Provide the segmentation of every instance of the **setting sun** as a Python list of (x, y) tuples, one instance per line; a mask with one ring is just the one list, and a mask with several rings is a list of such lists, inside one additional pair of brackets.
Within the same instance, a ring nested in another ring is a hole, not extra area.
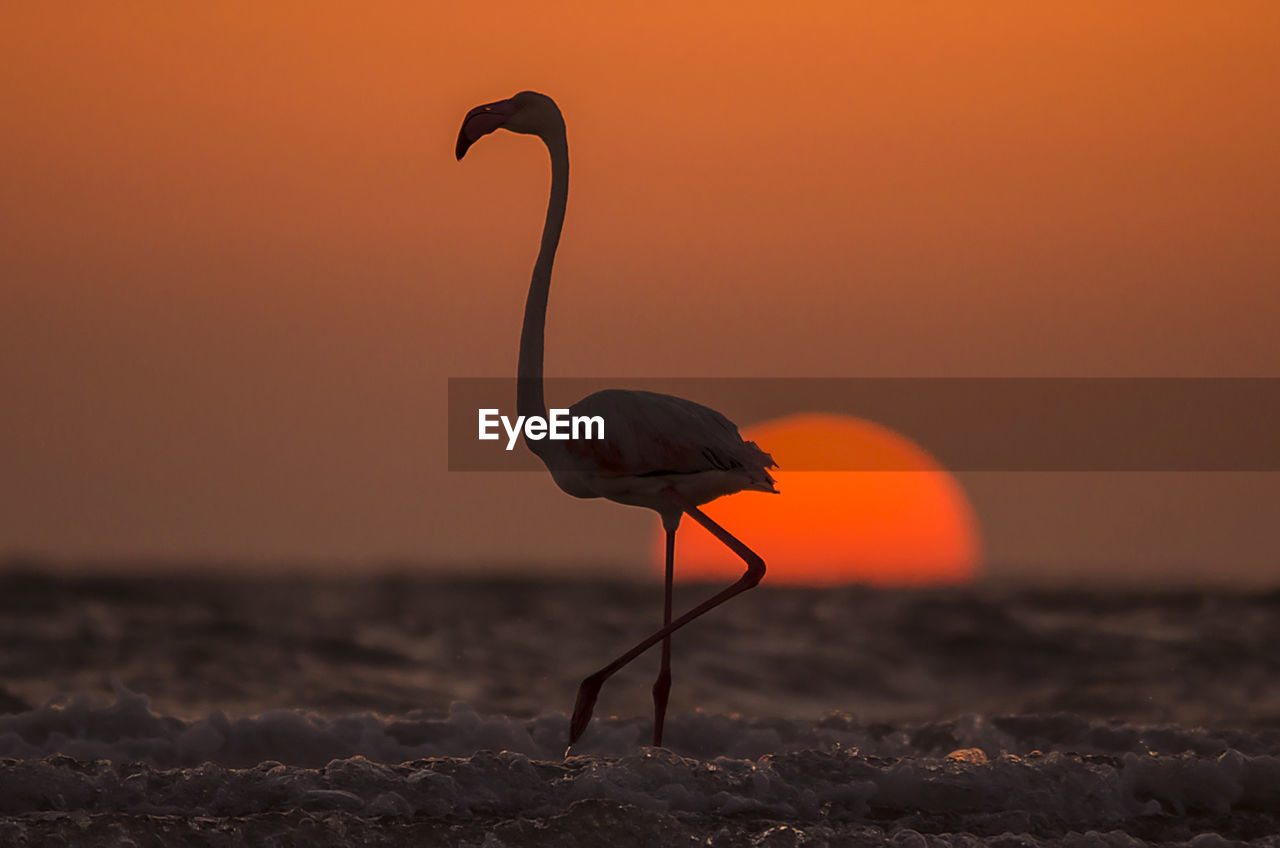
[[(842, 415), (808, 413), (787, 417), (744, 428), (743, 435), (771, 453), (781, 468), (774, 473), (781, 496), (745, 492), (708, 505), (705, 511), (718, 522), (740, 534), (768, 563), (767, 582), (805, 585), (862, 582), (884, 585), (911, 585), (970, 582), (975, 577), (982, 543), (973, 510), (960, 484), (928, 454), (905, 437), (870, 421)], [(730, 582), (742, 572), (741, 561), (710, 535), (688, 522), (690, 529), (678, 537), (676, 578), (686, 582)], [(661, 564), (663, 537), (660, 530), (654, 536), (655, 563)], [(868, 468), (892, 470), (787, 470)]]

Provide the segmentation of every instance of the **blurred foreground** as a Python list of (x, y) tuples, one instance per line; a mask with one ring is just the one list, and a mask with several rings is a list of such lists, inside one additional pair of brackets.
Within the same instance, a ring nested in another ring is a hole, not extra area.
[[(675, 639), (669, 750), (647, 749), (654, 655), (624, 670), (605, 688), (595, 723), (571, 757), (564, 758), (567, 718), (578, 680), (648, 633), (660, 615), (660, 587), (641, 584), (496, 580), (72, 579), (10, 574), (0, 580), (0, 763), (0, 843), (82, 845), (391, 844), (410, 839), (481, 846), (549, 844), (712, 845), (1016, 844), (1073, 845), (1280, 843), (1280, 595), (1051, 592), (985, 587), (959, 590), (757, 589), (680, 632)], [(711, 589), (683, 587), (676, 608), (689, 607)]]

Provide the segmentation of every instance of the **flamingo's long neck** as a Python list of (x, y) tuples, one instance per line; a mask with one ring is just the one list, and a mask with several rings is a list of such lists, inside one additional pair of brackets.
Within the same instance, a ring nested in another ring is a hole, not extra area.
[[(553, 265), (566, 211), (569, 167), (567, 142), (563, 123), (557, 121), (555, 126), (539, 134), (548, 147), (551, 161), (551, 188), (539, 253), (535, 265), (527, 298), (520, 344), (517, 387), (517, 411), (519, 415), (546, 417), (547, 411), (544, 399), (543, 380), (544, 329)], [(525, 440), (531, 450), (540, 456), (550, 443), (546, 440), (536, 441)]]

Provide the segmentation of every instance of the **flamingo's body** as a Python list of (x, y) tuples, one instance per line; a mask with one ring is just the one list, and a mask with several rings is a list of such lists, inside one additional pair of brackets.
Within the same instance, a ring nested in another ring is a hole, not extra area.
[[(654, 686), (655, 714), (654, 744), (660, 746), (670, 682), (670, 633), (728, 599), (758, 584), (766, 569), (761, 558), (696, 508), (723, 495), (746, 490), (777, 492), (767, 469), (775, 466), (771, 457), (752, 442), (742, 440), (736, 426), (721, 413), (686, 399), (646, 391), (606, 390), (585, 397), (570, 408), (571, 416), (600, 416), (607, 423), (605, 440), (526, 441), (527, 446), (545, 462), (559, 488), (576, 498), (602, 498), (658, 511), (667, 534), (664, 627), (582, 682), (570, 728), (570, 745), (585, 731), (601, 685), (614, 672), (657, 643), (663, 643), (661, 672)], [(529, 291), (520, 348), (517, 401), (519, 415), (546, 417), (542, 376), (543, 334), (552, 267), (567, 204), (568, 156), (563, 118), (555, 102), (545, 95), (525, 91), (510, 99), (476, 107), (465, 117), (455, 151), (460, 161), (474, 141), (499, 128), (540, 137), (548, 147), (552, 165), (552, 184), (542, 242)], [(671, 611), (675, 533), (682, 514), (697, 520), (743, 559), (748, 569), (741, 579), (673, 621)]]
[(752, 442), (742, 440), (736, 426), (719, 412), (686, 399), (646, 391), (606, 390), (587, 396), (570, 407), (570, 415), (599, 416), (609, 424), (606, 440), (566, 442), (563, 456), (549, 462), (553, 477), (562, 490), (576, 497), (600, 497), (677, 516), (682, 512), (661, 492), (671, 487), (697, 506), (721, 496), (748, 489), (777, 492), (767, 468), (774, 465), (772, 458)]

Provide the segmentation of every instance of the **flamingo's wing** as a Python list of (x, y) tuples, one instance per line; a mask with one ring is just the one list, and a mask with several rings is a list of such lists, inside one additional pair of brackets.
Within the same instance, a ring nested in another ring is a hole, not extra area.
[(691, 401), (668, 395), (642, 391), (606, 390), (585, 397), (569, 409), (572, 416), (598, 416), (604, 420), (604, 440), (576, 440), (566, 443), (574, 461), (599, 473), (627, 476), (647, 476), (693, 474), (708, 471), (738, 472), (771, 491), (773, 481), (766, 468), (776, 467), (772, 457), (753, 442), (743, 440), (735, 424), (719, 412)]

